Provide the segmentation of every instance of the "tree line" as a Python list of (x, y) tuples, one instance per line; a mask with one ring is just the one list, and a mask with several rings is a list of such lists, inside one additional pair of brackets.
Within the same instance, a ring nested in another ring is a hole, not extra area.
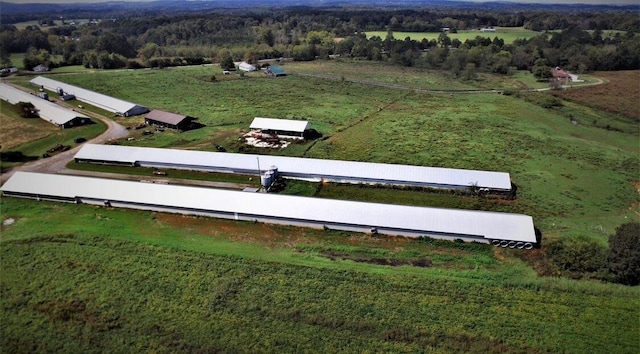
[[(536, 11), (532, 12), (486, 11), (456, 9), (416, 10), (395, 10), (296, 8), (275, 11), (161, 15), (106, 19), (83, 25), (50, 26), (51, 22), (43, 20), (47, 27), (29, 26), (20, 30), (11, 25), (1, 25), (0, 30), (0, 65), (9, 66), (9, 53), (26, 53), (23, 65), (28, 68), (44, 63), (55, 65), (83, 65), (96, 68), (143, 67), (178, 65), (209, 62), (219, 62), (228, 58), (253, 62), (261, 59), (291, 57), (297, 60), (311, 60), (333, 56), (342, 56), (389, 62), (399, 65), (449, 70), (455, 75), (470, 79), (480, 72), (507, 74), (518, 69), (543, 71), (556, 66), (580, 73), (596, 70), (640, 69), (640, 38), (634, 34), (640, 30), (640, 18), (637, 11), (579, 12)], [(486, 26), (521, 26), (542, 32), (535, 37), (506, 44), (497, 36), (492, 39), (482, 36), (462, 42), (441, 31), (445, 26), (452, 32)], [(396, 31), (419, 31), (440, 32), (438, 39), (417, 41), (393, 36)], [(385, 38), (366, 36), (366, 31), (387, 30)], [(619, 30), (614, 36), (603, 36), (603, 30)]]

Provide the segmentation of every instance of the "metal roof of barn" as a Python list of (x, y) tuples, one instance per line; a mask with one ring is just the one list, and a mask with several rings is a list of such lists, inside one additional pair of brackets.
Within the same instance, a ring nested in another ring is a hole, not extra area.
[(271, 64), (270, 69), (273, 75), (277, 76), (286, 74), (283, 68), (277, 65), (272, 65)]
[(41, 86), (48, 90), (56, 92), (58, 89), (62, 89), (65, 94), (71, 94), (75, 95), (77, 100), (87, 103), (114, 113), (126, 115), (134, 115), (149, 112), (148, 108), (134, 103), (129, 102), (103, 94), (68, 84), (45, 77), (39, 76), (29, 81), (34, 85)]
[(179, 124), (189, 117), (187, 116), (173, 113), (159, 110), (153, 110), (147, 114), (145, 118), (164, 123), (168, 124), (177, 125)]
[(57, 125), (63, 125), (77, 118), (90, 118), (69, 109), (64, 108), (44, 99), (26, 92), (4, 83), (0, 83), (0, 98), (14, 105), (20, 102), (31, 102), (38, 111), (40, 118)]
[(536, 242), (533, 219), (527, 215), (478, 211), (431, 208), (372, 203), (258, 193), (251, 193), (196, 187), (181, 186), (52, 174), (43, 174), (23, 172), (16, 172), (1, 188), (4, 193), (16, 193), (33, 197), (42, 196), (49, 196), (61, 198), (87, 198), (134, 204), (147, 209), (151, 206), (168, 206), (185, 210), (205, 210), (289, 219), (384, 228), (425, 231), (450, 234), (479, 236), (490, 239)]
[(319, 179), (367, 183), (376, 183), (441, 187), (464, 188), (474, 184), (478, 187), (502, 190), (511, 190), (510, 174), (503, 172), (483, 171), (403, 165), (306, 158), (215, 152), (109, 145), (85, 144), (75, 156), (76, 159), (107, 161), (132, 164), (141, 162), (197, 170), (214, 170), (218, 168), (234, 171), (257, 171), (258, 162), (263, 170), (276, 165), (281, 176), (304, 179)]
[(251, 129), (255, 129), (285, 131), (299, 132), (302, 133), (309, 128), (309, 121), (294, 120), (280, 119), (269, 118), (255, 117), (253, 121), (250, 126)]

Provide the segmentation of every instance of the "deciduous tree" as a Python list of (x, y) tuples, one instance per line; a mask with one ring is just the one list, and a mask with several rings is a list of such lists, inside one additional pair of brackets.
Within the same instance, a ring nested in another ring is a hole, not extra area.
[(632, 222), (621, 225), (617, 228), (615, 234), (610, 236), (609, 240), (608, 267), (616, 282), (628, 285), (636, 285), (640, 284), (640, 223), (636, 222)]

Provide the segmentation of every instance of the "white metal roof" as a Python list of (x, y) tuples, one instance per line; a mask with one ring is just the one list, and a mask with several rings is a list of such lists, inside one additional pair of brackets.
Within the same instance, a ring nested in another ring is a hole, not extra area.
[(122, 202), (246, 214), (264, 216), (376, 227), (437, 232), (452, 234), (482, 236), (489, 239), (509, 240), (535, 243), (536, 239), (532, 217), (526, 215), (478, 211), (430, 208), (326, 199), (259, 193), (250, 193), (206, 188), (146, 183), (75, 176), (16, 172), (1, 188), (3, 192), (24, 193), (32, 195), (51, 196), (73, 198), (80, 197)]
[(464, 188), (474, 184), (479, 187), (503, 190), (511, 190), (510, 174), (502, 172), (483, 171), (389, 164), (275, 156), (200, 151), (108, 145), (85, 144), (75, 156), (76, 159), (120, 162), (125, 163), (148, 162), (165, 165), (186, 166), (190, 169), (199, 170), (210, 170), (216, 167), (233, 170), (257, 171), (258, 162), (262, 170), (266, 170), (273, 166), (277, 166), (279, 174), (285, 177), (303, 178), (307, 176), (332, 180), (350, 180), (351, 182), (399, 184)]
[(256, 67), (255, 66), (243, 61), (238, 66), (240, 70), (245, 71), (255, 71), (256, 69)]
[(60, 87), (66, 93), (75, 95), (77, 100), (90, 104), (114, 113), (123, 114), (130, 111), (135, 111), (140, 108), (147, 108), (142, 106), (116, 98), (92, 91), (58, 81), (45, 77), (39, 76), (29, 81), (34, 85), (41, 86), (48, 90), (56, 92)]
[(251, 129), (264, 129), (284, 131), (290, 131), (303, 133), (310, 126), (308, 121), (295, 120), (279, 119), (269, 118), (255, 117), (253, 121), (250, 126)]
[(5, 83), (0, 83), (0, 98), (14, 105), (20, 102), (31, 102), (38, 111), (40, 118), (57, 125), (62, 125), (67, 123), (76, 118), (89, 118), (89, 117), (59, 106), (51, 102), (34, 95), (30, 94)]

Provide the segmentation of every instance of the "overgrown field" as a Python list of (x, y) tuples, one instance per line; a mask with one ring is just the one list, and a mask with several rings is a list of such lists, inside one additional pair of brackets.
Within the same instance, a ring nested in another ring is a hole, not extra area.
[[(637, 349), (639, 295), (637, 288), (549, 278), (541, 279), (506, 250), (447, 242), (421, 242), (228, 221), (212, 221), (201, 218), (2, 198), (3, 218), (12, 217), (17, 222), (2, 228), (0, 294), (2, 352), (95, 352), (99, 351), (214, 352), (448, 352), (502, 353), (583, 352), (634, 353)], [(391, 259), (402, 266), (375, 265)]]
[(637, 122), (640, 122), (640, 106), (637, 102), (640, 95), (640, 71), (619, 71), (617, 72), (599, 72), (594, 74), (606, 80), (605, 84), (582, 88), (579, 90), (565, 90), (553, 92), (556, 96), (598, 109), (623, 115), (633, 119)]
[(40, 139), (59, 130), (57, 127), (39, 118), (22, 118), (18, 113), (14, 106), (4, 100), (0, 100), (0, 125), (3, 127), (0, 130), (0, 140), (2, 143), (2, 150), (6, 151), (24, 143)]
[[(478, 36), (491, 39), (492, 40), (496, 37), (502, 39), (507, 44), (511, 44), (517, 39), (527, 39), (538, 35), (541, 33), (521, 28), (523, 27), (495, 27), (496, 33), (482, 32), (478, 30), (459, 30), (457, 33), (447, 32), (447, 36), (452, 39), (457, 39), (464, 43), (467, 39), (474, 39)], [(408, 36), (411, 40), (420, 41), (424, 39), (431, 40), (437, 40), (442, 32), (392, 32), (395, 39), (404, 39)], [(384, 40), (387, 35), (387, 31), (370, 31), (366, 33), (368, 38), (378, 36)]]
[[(206, 128), (182, 133), (166, 131), (128, 144), (162, 147), (177, 147), (212, 150), (219, 144), (231, 151), (247, 151), (237, 139), (255, 116), (308, 119), (324, 135), (324, 139), (309, 144), (294, 144), (284, 150), (256, 151), (296, 156), (500, 171), (508, 171), (519, 188), (519, 200), (505, 208), (531, 215), (546, 237), (586, 235), (603, 241), (621, 223), (640, 219), (639, 196), (633, 185), (638, 181), (638, 129), (635, 121), (622, 115), (558, 99), (548, 93), (520, 93), (510, 96), (495, 94), (462, 94), (450, 95), (432, 94), (293, 75), (275, 79), (265, 77), (258, 73), (239, 78), (236, 74), (212, 83), (209, 78), (219, 69), (207, 66), (173, 69), (91, 73), (83, 75), (56, 75), (57, 79), (89, 88), (149, 106), (198, 117)], [(384, 77), (395, 74), (407, 81), (441, 82), (442, 78), (429, 72), (387, 69)], [(374, 199), (404, 204), (403, 194), (388, 190), (371, 192), (386, 194)], [(612, 96), (623, 96), (633, 102), (632, 90), (623, 90), (601, 95), (603, 101)], [(351, 195), (355, 199), (369, 199), (370, 192), (331, 193), (327, 190), (328, 195)], [(366, 78), (371, 72), (353, 64), (352, 76)], [(310, 70), (322, 70), (326, 63), (312, 64)], [(566, 92), (580, 92), (585, 89), (573, 89)]]

